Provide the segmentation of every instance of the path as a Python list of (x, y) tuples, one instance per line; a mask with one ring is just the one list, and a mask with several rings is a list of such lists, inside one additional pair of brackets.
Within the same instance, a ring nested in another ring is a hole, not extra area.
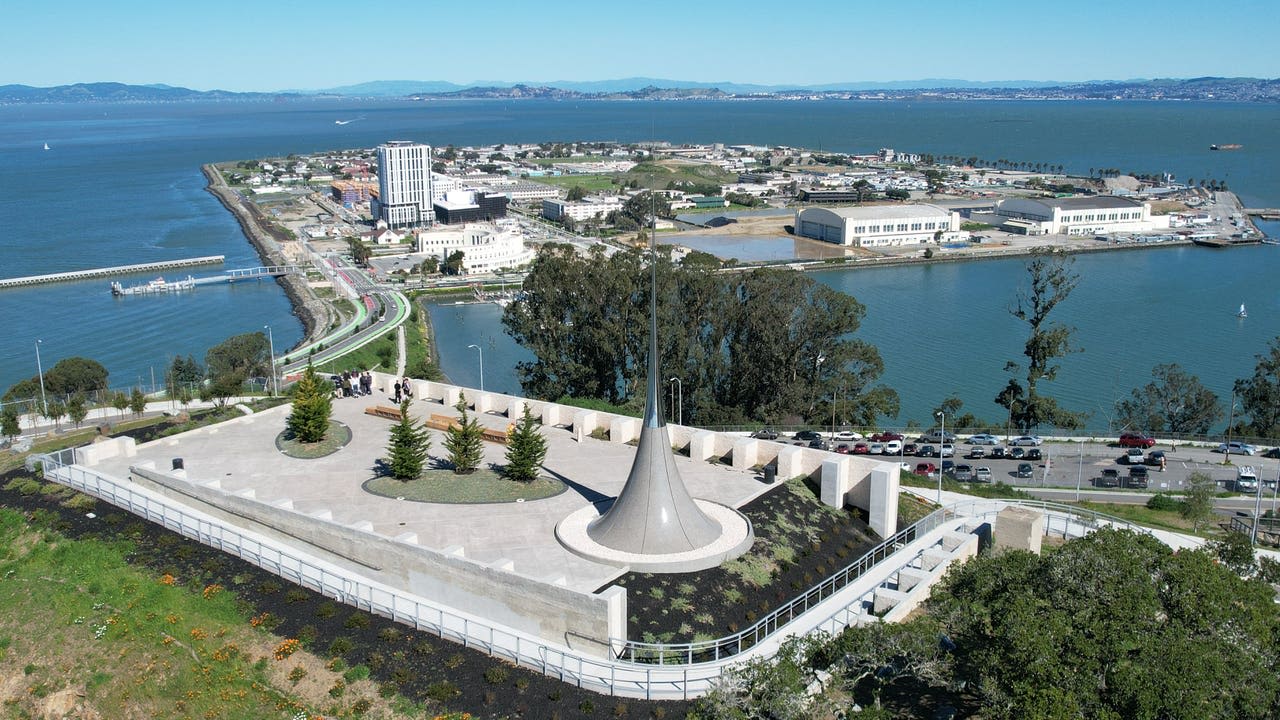
[(397, 337), (397, 363), (395, 373), (396, 377), (406, 377), (406, 366), (407, 362), (405, 333), (403, 325), (396, 327)]

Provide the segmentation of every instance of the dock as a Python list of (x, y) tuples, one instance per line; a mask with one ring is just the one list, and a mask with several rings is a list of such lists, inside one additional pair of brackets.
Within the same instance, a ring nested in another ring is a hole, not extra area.
[(299, 266), (289, 265), (285, 266), (269, 266), (231, 270), (221, 275), (197, 278), (188, 275), (185, 279), (176, 281), (166, 281), (161, 277), (147, 283), (127, 287), (118, 282), (111, 282), (111, 292), (113, 296), (161, 294), (194, 290), (197, 286), (239, 282), (249, 280), (271, 279), (288, 274), (303, 271)]
[(1280, 220), (1280, 209), (1274, 208), (1248, 208), (1243, 210), (1244, 214), (1251, 217), (1255, 217), (1263, 220), (1274, 221)]
[(75, 281), (115, 275), (152, 272), (197, 266), (221, 264), (226, 260), (224, 255), (200, 257), (102, 268), (11, 278), (0, 279), (0, 289)]

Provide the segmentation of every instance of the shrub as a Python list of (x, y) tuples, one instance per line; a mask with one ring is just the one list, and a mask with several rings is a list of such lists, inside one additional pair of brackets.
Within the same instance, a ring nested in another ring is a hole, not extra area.
[(1147, 501), (1146, 506), (1149, 509), (1159, 511), (1176, 511), (1180, 509), (1182, 504), (1179, 500), (1165, 493), (1156, 493)]
[(284, 598), (286, 603), (293, 604), (305, 602), (310, 598), (307, 592), (298, 588), (294, 588), (287, 591)]
[(357, 612), (348, 616), (344, 622), (345, 627), (353, 629), (363, 629), (368, 627), (370, 623), (370, 619), (366, 615)]
[(352, 713), (358, 716), (362, 716), (368, 712), (371, 709), (372, 705), (371, 701), (366, 698), (361, 698), (352, 705)]
[(326, 601), (316, 608), (315, 613), (318, 618), (325, 619), (330, 618), (336, 615), (338, 608), (336, 604), (330, 601)]
[(343, 673), (343, 679), (349, 684), (353, 684), (359, 681), (367, 679), (370, 674), (370, 668), (362, 664), (358, 664), (350, 668)]
[(381, 652), (372, 652), (367, 656), (366, 661), (370, 669), (375, 672), (381, 671), (386, 665), (386, 658)]
[(379, 639), (389, 643), (399, 642), (403, 637), (403, 632), (397, 628), (391, 627), (382, 629), (378, 633)]
[(288, 679), (295, 685), (308, 675), (307, 670), (300, 665), (295, 667), (288, 673)]
[(296, 635), (298, 639), (304, 647), (310, 647), (317, 637), (318, 631), (314, 625), (304, 625), (297, 631)]
[(485, 670), (483, 675), (486, 682), (493, 685), (502, 684), (507, 680), (508, 674), (507, 668), (500, 666), (494, 666)]
[(349, 653), (354, 647), (354, 643), (351, 639), (344, 636), (341, 636), (334, 639), (331, 643), (328, 649), (329, 656), (338, 657)]
[(465, 661), (465, 657), (460, 653), (455, 653), (444, 661), (444, 666), (449, 669), (455, 669), (461, 666)]
[(345, 692), (346, 688), (346, 684), (344, 680), (338, 679), (328, 691), (329, 695), (334, 698), (340, 698)]
[(427, 689), (425, 693), (428, 697), (439, 702), (446, 702), (460, 695), (460, 689), (454, 684), (446, 680), (431, 684)]

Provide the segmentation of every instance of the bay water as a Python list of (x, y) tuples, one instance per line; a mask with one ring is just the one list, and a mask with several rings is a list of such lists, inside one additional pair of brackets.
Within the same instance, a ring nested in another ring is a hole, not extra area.
[[(245, 103), (30, 105), (0, 107), (0, 245), (4, 277), (224, 253), (229, 268), (260, 264), (232, 218), (204, 188), (201, 163), (376, 145), (390, 139), (418, 140), (435, 145), (587, 140), (751, 143), (865, 153), (887, 146), (907, 151), (1058, 164), (1077, 174), (1104, 167), (1226, 181), (1248, 206), (1280, 206), (1280, 137), (1275, 133), (1280, 107), (1252, 104), (1156, 102), (733, 102), (377, 101), (327, 99)], [(1178, 362), (1224, 396), (1280, 329), (1276, 295), (1267, 282), (1276, 269), (1275, 247), (1217, 251), (1195, 248), (1136, 250), (1079, 257), (1080, 285), (1057, 319), (1077, 327), (1083, 352), (1066, 358), (1053, 391), (1070, 408), (1101, 413), (1160, 362)], [(0, 313), (8, 330), (0, 344), (0, 387), (35, 374), (35, 341), (39, 338), (44, 367), (73, 354), (95, 358), (108, 366), (112, 386), (148, 385), (174, 354), (202, 356), (208, 347), (231, 335), (270, 326), (279, 352), (303, 334), (283, 293), (274, 283), (214, 286), (177, 296), (112, 299), (105, 279), (0, 291)], [(1023, 275), (1021, 260), (818, 273), (817, 279), (855, 295), (869, 310), (860, 335), (880, 348), (886, 363), (885, 379), (904, 399), (900, 420), (923, 420), (944, 395), (956, 394), (979, 416), (999, 418), (990, 400), (1004, 383), (1003, 361), (1017, 358), (1025, 332), (1006, 312)], [(522, 354), (501, 331), (497, 306), (453, 305), (433, 308), (444, 368), (457, 382), (478, 382), (477, 343), (485, 350), (486, 388), (516, 390), (511, 368)], [(1241, 143), (1240, 152), (1210, 152), (1210, 143)], [(1241, 324), (1232, 313), (1244, 301), (1251, 316)], [(142, 283), (154, 275), (121, 279)]]

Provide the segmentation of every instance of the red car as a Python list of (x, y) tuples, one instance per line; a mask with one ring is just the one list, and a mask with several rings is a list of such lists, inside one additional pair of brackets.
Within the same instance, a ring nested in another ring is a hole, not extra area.
[(852, 454), (869, 454), (869, 445), (864, 442), (859, 442), (853, 446)]
[(937, 467), (932, 463), (927, 462), (917, 463), (913, 474), (927, 476), (931, 475), (937, 471)]
[(874, 433), (870, 438), (871, 441), (875, 442), (904, 441), (904, 436), (898, 433), (892, 432)]
[(1156, 443), (1154, 439), (1148, 436), (1137, 433), (1125, 433), (1120, 436), (1119, 441), (1119, 446), (1127, 448), (1141, 448), (1145, 449), (1153, 447)]

